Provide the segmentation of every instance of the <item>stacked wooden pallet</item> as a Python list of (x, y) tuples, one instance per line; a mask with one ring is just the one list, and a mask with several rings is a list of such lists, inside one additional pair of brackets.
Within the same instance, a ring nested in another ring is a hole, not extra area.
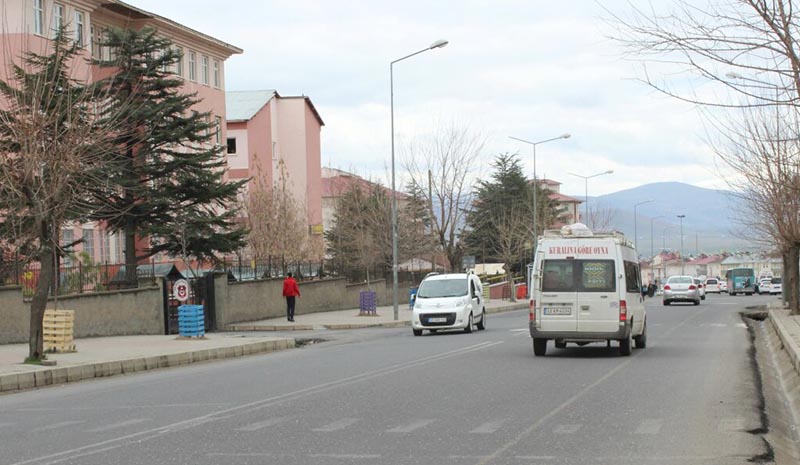
[(43, 322), (43, 328), (44, 350), (47, 352), (75, 352), (75, 346), (73, 341), (74, 319), (74, 310), (55, 310), (49, 309), (45, 311)]

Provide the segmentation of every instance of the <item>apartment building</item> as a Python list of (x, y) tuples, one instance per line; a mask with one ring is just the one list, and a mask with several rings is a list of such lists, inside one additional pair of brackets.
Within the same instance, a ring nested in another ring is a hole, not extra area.
[[(20, 57), (29, 52), (46, 53), (54, 34), (62, 24), (77, 43), (83, 46), (83, 57), (87, 59), (75, 63), (71, 70), (74, 78), (90, 81), (99, 77), (100, 70), (88, 64), (88, 57), (109, 59), (114, 51), (100, 45), (105, 30), (112, 27), (135, 30), (150, 27), (169, 40), (183, 53), (183, 60), (171, 71), (184, 79), (184, 92), (198, 94), (197, 112), (209, 112), (219, 128), (214, 143), (222, 145), (226, 138), (224, 119), (226, 114), (225, 89), (225, 62), (231, 55), (243, 53), (241, 49), (168, 19), (120, 1), (112, 0), (13, 0), (2, 2), (3, 25), (0, 31), (0, 75), (7, 79), (11, 62), (19, 63)], [(88, 223), (65, 228), (62, 232), (62, 244), (83, 238), (83, 243), (75, 248), (77, 252), (86, 252), (95, 263), (115, 263), (122, 259), (124, 245), (121, 235), (111, 234), (100, 224)], [(144, 249), (147, 245), (147, 238), (141, 238), (137, 248)]]
[(323, 232), (323, 220), (320, 134), (324, 122), (310, 98), (306, 96), (282, 96), (275, 90), (226, 92), (227, 118), (227, 133), (226, 140), (229, 175), (231, 179), (253, 179), (247, 188), (251, 188), (257, 179), (267, 186), (275, 186), (280, 180), (282, 164), (285, 169), (286, 181), (295, 199), (304, 209), (311, 234), (321, 236)]
[(541, 189), (547, 192), (548, 196), (555, 205), (557, 216), (557, 223), (551, 226), (557, 228), (566, 225), (575, 223), (580, 221), (579, 212), (579, 207), (582, 201), (578, 199), (561, 193), (559, 188), (562, 183), (549, 179), (538, 179), (538, 183)]

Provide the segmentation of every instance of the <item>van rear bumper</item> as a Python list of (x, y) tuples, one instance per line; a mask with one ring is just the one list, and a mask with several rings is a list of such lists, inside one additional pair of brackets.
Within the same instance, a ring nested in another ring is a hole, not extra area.
[(631, 325), (629, 321), (623, 326), (619, 327), (618, 331), (612, 332), (592, 332), (570, 331), (542, 331), (535, 327), (533, 323), (529, 323), (529, 329), (532, 338), (540, 339), (574, 341), (588, 341), (611, 340), (619, 340), (628, 338), (631, 331)]

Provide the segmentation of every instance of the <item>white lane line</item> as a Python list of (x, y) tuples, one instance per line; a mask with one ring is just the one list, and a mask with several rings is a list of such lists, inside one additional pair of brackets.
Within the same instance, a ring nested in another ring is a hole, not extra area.
[(84, 421), (66, 421), (57, 423), (33, 429), (31, 432), (34, 433), (53, 430), (77, 424), (84, 423)]
[(436, 420), (430, 419), (423, 419), (421, 420), (415, 421), (408, 424), (398, 426), (394, 428), (388, 430), (387, 432), (392, 433), (408, 433), (424, 427), (435, 421)]
[(505, 341), (486, 341), (480, 343), (446, 352), (409, 361), (308, 387), (300, 390), (278, 395), (239, 405), (161, 427), (158, 427), (129, 434), (17, 462), (7, 465), (25, 465), (35, 463), (54, 463), (103, 452), (132, 443), (140, 444), (145, 441), (159, 438), (163, 435), (175, 431), (180, 431), (213, 421), (220, 420), (241, 412), (251, 412), (255, 410), (267, 408), (289, 401), (293, 401), (335, 389), (374, 379), (382, 376), (399, 372), (410, 368), (414, 368), (481, 350), (487, 349), (503, 343)]
[(636, 434), (643, 434), (654, 435), (659, 433), (663, 425), (663, 420), (657, 419), (650, 419), (646, 420), (643, 420), (635, 431)]
[(521, 328), (519, 329), (511, 329), (508, 331), (513, 332), (526, 332), (530, 330), (527, 328)]
[(379, 454), (309, 454), (308, 457), (317, 458), (323, 458), (346, 459), (374, 459), (383, 457)]
[(495, 432), (500, 429), (506, 420), (493, 420), (485, 423), (470, 431), (471, 434), (491, 434)]
[(117, 423), (88, 430), (86, 431), (90, 433), (103, 432), (108, 431), (134, 425), (149, 421), (152, 421), (149, 419), (134, 419), (130, 420)]
[(721, 323), (711, 323), (707, 326), (716, 327), (727, 327), (728, 325), (729, 324)]
[(577, 424), (563, 424), (556, 427), (553, 431), (556, 434), (573, 434), (577, 432), (583, 425)]
[(743, 328), (747, 329), (747, 325), (744, 323), (739, 323), (735, 325), (736, 327)]
[(548, 461), (555, 460), (558, 458), (555, 456), (515, 456), (514, 458), (518, 460), (522, 460), (525, 461), (529, 460), (536, 461)]
[(317, 432), (329, 432), (338, 431), (346, 428), (356, 423), (361, 420), (354, 418), (343, 418), (339, 420), (319, 428), (312, 429), (312, 431)]
[(236, 431), (249, 432), (257, 431), (269, 427), (274, 426), (289, 419), (289, 417), (275, 417), (262, 421), (250, 424), (236, 429)]
[(735, 418), (724, 418), (720, 420), (719, 427), (719, 432), (728, 432), (743, 431), (745, 428), (745, 420), (739, 416)]

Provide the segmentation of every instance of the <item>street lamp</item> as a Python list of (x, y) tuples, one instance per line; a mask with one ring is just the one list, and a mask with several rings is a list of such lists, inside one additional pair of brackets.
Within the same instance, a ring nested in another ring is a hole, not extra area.
[[(637, 215), (637, 206), (645, 204), (650, 203), (654, 201), (654, 199), (650, 199), (635, 204), (634, 207), (634, 247), (638, 246), (638, 231), (637, 226), (638, 228)], [(637, 256), (639, 253), (637, 248), (637, 250)]]
[(653, 256), (654, 258), (654, 240), (653, 227), (654, 221), (655, 219), (664, 218), (664, 215), (660, 215), (655, 217), (651, 218), (651, 260)]
[(606, 171), (587, 176), (582, 175), (569, 172), (568, 174), (578, 177), (583, 178), (585, 182), (585, 211), (586, 221), (588, 221), (589, 214), (588, 209), (588, 179), (603, 175), (609, 174), (613, 174), (614, 170), (608, 170)]
[(536, 164), (536, 147), (537, 145), (561, 139), (567, 139), (571, 137), (571, 134), (566, 133), (556, 137), (536, 142), (532, 142), (524, 139), (509, 136), (511, 139), (531, 145), (533, 150), (533, 242), (533, 256), (535, 260), (535, 251), (538, 240), (537, 231), (537, 187)]
[(445, 47), (449, 42), (445, 40), (437, 40), (426, 48), (390, 62), (390, 108), (391, 130), (391, 172), (392, 194), (392, 256), (393, 284), (393, 312), (394, 320), (399, 320), (398, 291), (398, 231), (396, 178), (395, 169), (394, 114), (393, 81), (393, 66), (394, 64), (429, 50)]
[(683, 249), (684, 245), (683, 244), (683, 219), (686, 215), (682, 214), (681, 215), (677, 215), (677, 216), (680, 220), (680, 235), (681, 233), (680, 241), (681, 245), (680, 249), (681, 271), (681, 275), (684, 275), (684, 264)]

